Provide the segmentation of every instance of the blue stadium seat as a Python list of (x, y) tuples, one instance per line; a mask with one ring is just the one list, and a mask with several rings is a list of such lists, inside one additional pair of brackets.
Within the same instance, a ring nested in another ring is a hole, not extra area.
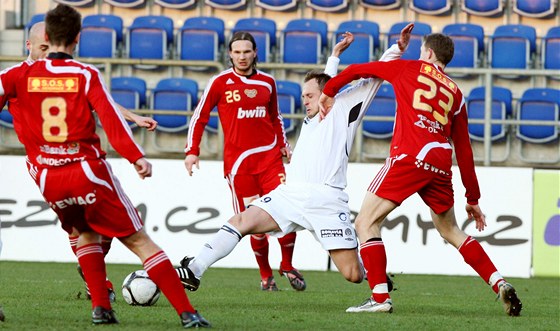
[(465, 12), (472, 15), (479, 16), (484, 16), (491, 17), (500, 16), (504, 14), (504, 10), (505, 0), (462, 0), (462, 4), (461, 9)]
[(284, 63), (321, 63), (323, 51), (327, 46), (327, 35), (328, 27), (326, 22), (316, 19), (296, 19), (288, 22), (283, 34), (282, 59)]
[(311, 8), (315, 10), (326, 12), (342, 12), (348, 10), (349, 6), (349, 0), (306, 0), (306, 5)]
[(154, 3), (160, 6), (165, 8), (176, 9), (190, 9), (195, 7), (197, 3), (197, 0), (154, 0)]
[(247, 5), (247, 1), (245, 0), (205, 0), (205, 3), (210, 6), (219, 9), (233, 10), (237, 10), (244, 9)]
[[(300, 84), (294, 82), (288, 81), (280, 80), (276, 82), (277, 84), (277, 90), (279, 107), (282, 114), (294, 114), (299, 113), (301, 106), (301, 94), (302, 92)], [(292, 118), (284, 118), (283, 123), (286, 134), (293, 132), (297, 127), (297, 120)]]
[(55, 2), (71, 6), (76, 7), (91, 7), (95, 5), (96, 1), (97, 0), (55, 0)]
[(14, 136), (14, 132), (13, 119), (12, 115), (8, 111), (6, 106), (4, 109), (0, 111), (0, 146), (7, 148), (15, 148), (20, 149), (24, 147), (17, 138), (13, 138)]
[(7, 109), (7, 107), (0, 111), (0, 126), (8, 128), (13, 129), (13, 118), (12, 116)]
[(262, 8), (267, 10), (278, 11), (293, 11), (297, 9), (298, 5), (298, 0), (255, 0), (255, 5)]
[[(493, 86), (492, 89), (492, 98), (491, 119), (496, 120), (504, 120), (511, 117), (512, 113), (512, 93), (509, 89), (501, 87)], [(467, 110), (469, 119), (485, 119), (485, 87), (481, 86), (473, 89), (467, 98)], [(505, 138), (507, 131), (507, 126), (504, 124), (491, 124), (491, 140), (495, 141)], [(469, 124), (469, 134), (472, 139), (478, 141), (484, 141), (484, 124)]]
[(517, 24), (511, 24), (498, 26), (490, 39), (489, 46), (489, 60), (491, 68), (502, 68), (525, 69), (530, 69), (532, 57), (536, 50), (536, 30), (532, 26)]
[(80, 37), (80, 41), (78, 45), (78, 55), (81, 57), (89, 57), (108, 58), (115, 57), (118, 52), (118, 45), (122, 43), (123, 35), (123, 21), (120, 17), (113, 15), (90, 15), (85, 17), (84, 16)]
[(146, 0), (104, 0), (104, 2), (109, 4), (112, 6), (116, 7), (125, 8), (136, 9), (144, 7), (146, 4)]
[[(168, 50), (173, 42), (173, 21), (170, 17), (162, 16), (149, 15), (147, 16), (137, 16), (134, 20), (132, 24), (128, 29), (127, 40), (127, 53), (129, 58), (134, 59), (164, 59), (168, 57)], [(144, 66), (136, 66), (142, 68), (152, 69), (156, 66)]]
[(262, 62), (269, 62), (271, 59), (272, 50), (276, 45), (276, 24), (274, 20), (263, 18), (245, 18), (237, 21), (232, 30), (232, 34), (238, 31), (245, 31), (250, 32), (255, 39), (257, 46), (257, 50), (258, 60)]
[(359, 0), (359, 4), (362, 6), (376, 10), (386, 10), (397, 9), (401, 7), (401, 0)]
[[(151, 104), (151, 109), (156, 110), (166, 110), (187, 111), (192, 110), (198, 101), (198, 83), (194, 80), (183, 78), (167, 78), (159, 81), (152, 93)], [(187, 131), (188, 127), (188, 116), (174, 115), (154, 114), (154, 118), (158, 123), (156, 130), (152, 135), (154, 147), (158, 150), (166, 152), (178, 151), (177, 147), (169, 146), (165, 146), (160, 143), (158, 137), (158, 132), (171, 133), (183, 133)]]
[(452, 0), (409, 0), (409, 7), (414, 11), (421, 14), (432, 15), (441, 15), (450, 14), (453, 2)]
[(556, 8), (557, 0), (513, 0), (513, 11), (518, 14), (522, 16), (536, 18), (547, 18), (553, 16), (555, 12)]
[[(393, 87), (389, 84), (383, 84), (379, 89), (376, 95), (372, 101), (365, 115), (370, 116), (384, 117), (385, 116), (395, 116), (396, 106), (397, 106)], [(363, 120), (363, 132), (366, 137), (377, 139), (386, 139), (392, 137), (393, 133), (394, 120), (392, 121), (369, 121)]]
[(560, 26), (556, 26), (549, 29), (546, 35), (543, 39), (542, 46), (542, 61), (544, 69), (560, 70)]
[(186, 20), (180, 31), (178, 46), (178, 52), (180, 60), (213, 61), (218, 61), (220, 46), (224, 45), (225, 39), (225, 25), (223, 20), (219, 18), (209, 17), (193, 17)]
[(558, 124), (560, 120), (560, 90), (548, 88), (531, 88), (524, 92), (518, 103), (517, 120), (533, 120), (550, 121), (551, 126), (543, 126), (519, 124), (516, 136), (520, 139), (519, 151), (520, 157), (523, 161), (545, 163), (557, 163), (560, 159), (560, 149), (557, 158), (551, 158), (549, 154), (544, 157), (533, 157), (527, 156), (525, 149), (532, 146), (525, 146), (526, 143), (539, 144), (549, 144), (555, 141), (558, 145), (559, 131)]
[[(121, 91), (126, 92), (130, 95), (135, 95), (134, 100), (137, 95), (138, 103), (136, 107), (130, 109), (136, 109), (143, 108), (147, 106), (147, 100), (146, 96), (147, 92), (147, 87), (146, 83), (143, 79), (136, 77), (112, 77), (111, 80), (111, 92)], [(130, 96), (126, 96), (128, 99), (127, 103), (130, 103), (131, 98)], [(127, 108), (131, 108), (122, 104), (120, 104)]]
[(343, 64), (364, 63), (372, 60), (375, 52), (380, 47), (379, 34), (379, 25), (374, 22), (363, 20), (354, 20), (350, 21), (341, 22), (336, 31), (335, 32), (335, 40), (333, 45), (340, 40), (343, 33), (347, 31), (353, 33), (355, 38), (354, 41), (345, 52), (340, 55), (340, 63)]
[(484, 48), (484, 30), (482, 26), (475, 24), (461, 23), (447, 25), (443, 28), (442, 33), (448, 35), (453, 39), (455, 48), (453, 60), (446, 66), (452, 68), (456, 67), (467, 68), (475, 68), (479, 66), (480, 62), (479, 57), (483, 54)]
[[(432, 32), (431, 26), (425, 23), (419, 22), (414, 22), (415, 25), (412, 31), (409, 44), (407, 49), (400, 59), (416, 60), (420, 58), (420, 50), (422, 43), (422, 39), (424, 35), (431, 34)], [(401, 31), (410, 22), (399, 22), (392, 25), (388, 33), (388, 47), (394, 44), (399, 40)]]

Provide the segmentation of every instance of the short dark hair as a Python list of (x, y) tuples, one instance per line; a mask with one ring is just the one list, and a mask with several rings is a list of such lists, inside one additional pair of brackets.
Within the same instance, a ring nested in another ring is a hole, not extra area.
[[(256, 49), (256, 42), (254, 38), (249, 32), (243, 31), (238, 31), (233, 34), (228, 46), (230, 52), (231, 50), (232, 52), (232, 44), (236, 41), (244, 40), (249, 41), (252, 43), (253, 47), (252, 48), (254, 52)], [(252, 65), (253, 68), (256, 68), (258, 59), (258, 55), (257, 57), (256, 55)], [(233, 65), (233, 63), (230, 57), (230, 61)]]
[(445, 66), (452, 60), (454, 53), (454, 43), (452, 39), (448, 36), (440, 33), (432, 33), (434, 34), (425, 35), (423, 38), (425, 48), (429, 48), (433, 50), (437, 59)]
[(305, 83), (313, 79), (317, 81), (320, 91), (321, 89), (322, 92), (326, 84), (331, 78), (332, 77), (322, 71), (316, 70), (312, 70), (314, 71), (310, 71), (305, 75), (304, 79), (304, 83)]
[(56, 46), (69, 46), (75, 41), (81, 29), (81, 14), (73, 8), (67, 5), (59, 4), (57, 7), (47, 12), (45, 19), (46, 28), (45, 29), (50, 44)]

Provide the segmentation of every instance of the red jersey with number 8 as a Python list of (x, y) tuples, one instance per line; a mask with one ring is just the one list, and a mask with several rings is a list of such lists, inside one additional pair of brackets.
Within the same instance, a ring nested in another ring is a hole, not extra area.
[(10, 108), (14, 119), (14, 127), (20, 140), (24, 145), (29, 159), (39, 167), (54, 167), (85, 160), (104, 158), (105, 154), (101, 147), (99, 138), (95, 132), (97, 125), (92, 111), (97, 111), (98, 116), (110, 142), (117, 152), (132, 163), (144, 156), (144, 152), (134, 141), (130, 129), (104, 84), (100, 74), (96, 68), (71, 59), (47, 59), (34, 62), (25, 61), (0, 73), (0, 95), (5, 95), (8, 99), (17, 98), (18, 107)]

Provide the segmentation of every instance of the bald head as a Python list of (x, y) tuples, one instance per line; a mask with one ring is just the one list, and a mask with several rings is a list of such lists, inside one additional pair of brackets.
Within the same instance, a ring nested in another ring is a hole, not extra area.
[(29, 51), (29, 55), (28, 59), (34, 61), (40, 59), (45, 58), (47, 54), (49, 46), (45, 38), (45, 22), (38, 22), (33, 25), (30, 29), (28, 38), (26, 41), (26, 47)]

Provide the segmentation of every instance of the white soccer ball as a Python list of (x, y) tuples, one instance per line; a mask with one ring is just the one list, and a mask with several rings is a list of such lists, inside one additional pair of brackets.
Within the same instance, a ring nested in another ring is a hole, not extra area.
[(145, 270), (138, 270), (131, 273), (124, 279), (122, 287), (122, 294), (125, 301), (131, 305), (150, 306), (155, 304), (158, 300), (160, 295), (160, 291), (156, 284), (151, 280)]

